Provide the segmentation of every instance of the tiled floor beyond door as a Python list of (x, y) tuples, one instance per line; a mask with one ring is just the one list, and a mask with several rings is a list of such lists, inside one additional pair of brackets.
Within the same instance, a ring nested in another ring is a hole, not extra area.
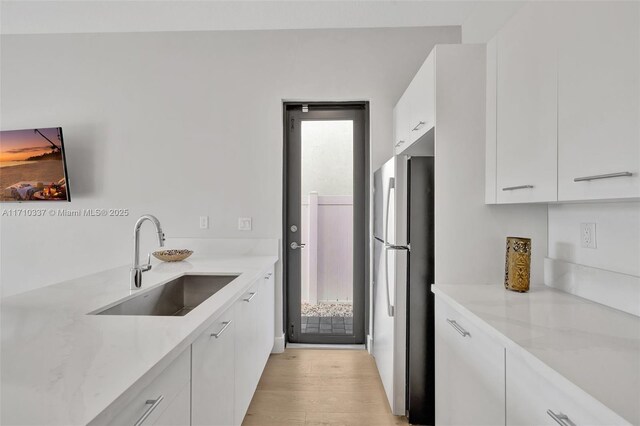
[(406, 418), (392, 416), (373, 358), (365, 350), (288, 349), (282, 354), (271, 355), (243, 423), (244, 426), (334, 426), (366, 426), (407, 425)]

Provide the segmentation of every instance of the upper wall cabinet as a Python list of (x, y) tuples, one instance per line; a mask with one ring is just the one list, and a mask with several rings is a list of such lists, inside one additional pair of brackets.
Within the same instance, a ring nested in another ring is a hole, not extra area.
[(497, 203), (543, 202), (555, 201), (557, 197), (557, 62), (552, 35), (547, 32), (549, 15), (547, 7), (531, 4), (524, 7), (503, 29), (497, 36), (497, 146), (496, 155)]
[(640, 198), (640, 4), (636, 2), (532, 2), (522, 7), (487, 46), (487, 114), (486, 203), (520, 203)]
[(558, 2), (556, 14), (563, 26), (559, 33), (558, 106), (558, 201), (635, 198), (640, 196), (640, 2), (586, 2), (575, 5), (570, 2)]
[(435, 51), (433, 51), (423, 64), (394, 109), (394, 117), (395, 153), (399, 154), (403, 152), (422, 136), (434, 127), (435, 118), (434, 114), (435, 86)]

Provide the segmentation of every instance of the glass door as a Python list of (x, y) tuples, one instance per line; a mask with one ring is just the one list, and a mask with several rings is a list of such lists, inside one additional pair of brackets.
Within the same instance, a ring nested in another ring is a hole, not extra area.
[(364, 214), (364, 112), (363, 108), (326, 110), (318, 108), (303, 112), (301, 108), (287, 111), (288, 132), (286, 154), (287, 172), (285, 176), (286, 196), (286, 262), (288, 339), (292, 342), (317, 343), (362, 343), (364, 339), (364, 241), (365, 237)]

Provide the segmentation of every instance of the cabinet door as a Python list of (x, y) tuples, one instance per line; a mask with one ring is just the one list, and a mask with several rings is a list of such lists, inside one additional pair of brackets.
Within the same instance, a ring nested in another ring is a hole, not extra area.
[(212, 425), (227, 426), (240, 423), (241, 419), (234, 422), (235, 340), (235, 329), (234, 308), (228, 310), (192, 344), (192, 419), (193, 425)]
[(552, 416), (565, 417), (564, 424), (587, 425), (623, 425), (628, 423), (597, 401), (560, 377), (552, 378), (555, 373), (548, 369), (540, 370), (540, 366), (534, 368), (529, 360), (525, 360), (509, 351), (506, 360), (506, 388), (507, 400), (506, 419), (508, 425), (555, 426), (559, 424)]
[(510, 20), (497, 36), (497, 203), (548, 202), (557, 200), (557, 68), (556, 45), (553, 41), (553, 32), (544, 30), (552, 25), (553, 13), (549, 10), (553, 5), (534, 2), (526, 5)]
[[(559, 34), (559, 59), (558, 82), (559, 86), (558, 115), (559, 119), (558, 138), (559, 159), (558, 170), (558, 200), (569, 200), (640, 198), (640, 22), (640, 2), (560, 2), (556, 7), (564, 29)], [(579, 180), (581, 178), (614, 174), (618, 177), (593, 180)], [(625, 171), (633, 176), (624, 176)]]
[(275, 278), (273, 269), (271, 269), (265, 273), (263, 287), (264, 285), (263, 293), (265, 298), (261, 298), (261, 318), (262, 329), (261, 334), (263, 362), (261, 368), (260, 375), (273, 348), (275, 335), (275, 289), (274, 282)]
[(257, 339), (260, 335), (261, 324), (259, 323), (258, 306), (261, 295), (261, 280), (250, 288), (234, 305), (236, 322), (235, 361), (235, 386), (234, 417), (236, 424), (241, 424), (251, 401), (261, 373), (258, 363), (260, 348), (260, 344)]
[(409, 136), (407, 131), (410, 118), (407, 113), (409, 113), (407, 99), (408, 101), (408, 94), (406, 90), (405, 92), (396, 105), (393, 110), (394, 128), (394, 152), (396, 155), (402, 152), (409, 144)]
[(435, 117), (434, 116), (435, 108), (434, 104), (435, 94), (435, 62), (436, 50), (434, 49), (425, 61), (412, 81), (408, 89), (409, 95), (408, 101), (409, 107), (409, 121), (407, 130), (409, 133), (409, 145), (418, 139), (434, 126)]
[(126, 406), (114, 418), (107, 422), (100, 419), (93, 420), (92, 424), (102, 424), (123, 425), (136, 424), (143, 419), (143, 425), (188, 425), (190, 421), (190, 356), (191, 352), (189, 348), (180, 355)]
[(436, 425), (505, 425), (505, 389), (504, 348), (472, 323), (440, 299), (436, 297), (435, 340), (436, 388)]
[(416, 141), (434, 127), (435, 121), (435, 60), (436, 52), (435, 48), (419, 69), (394, 110), (394, 121), (396, 154), (400, 154), (408, 148)]

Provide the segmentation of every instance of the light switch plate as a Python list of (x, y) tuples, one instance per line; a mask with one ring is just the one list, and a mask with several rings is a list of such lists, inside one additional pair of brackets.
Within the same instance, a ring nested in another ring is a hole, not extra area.
[(243, 231), (251, 231), (252, 229), (252, 218), (250, 217), (242, 217), (238, 218), (238, 230)]
[(209, 227), (209, 220), (208, 216), (200, 216), (199, 221), (200, 230), (201, 229), (208, 229)]
[(593, 249), (597, 248), (596, 231), (596, 223), (581, 223), (580, 227), (580, 231), (581, 247), (584, 248), (589, 248)]

